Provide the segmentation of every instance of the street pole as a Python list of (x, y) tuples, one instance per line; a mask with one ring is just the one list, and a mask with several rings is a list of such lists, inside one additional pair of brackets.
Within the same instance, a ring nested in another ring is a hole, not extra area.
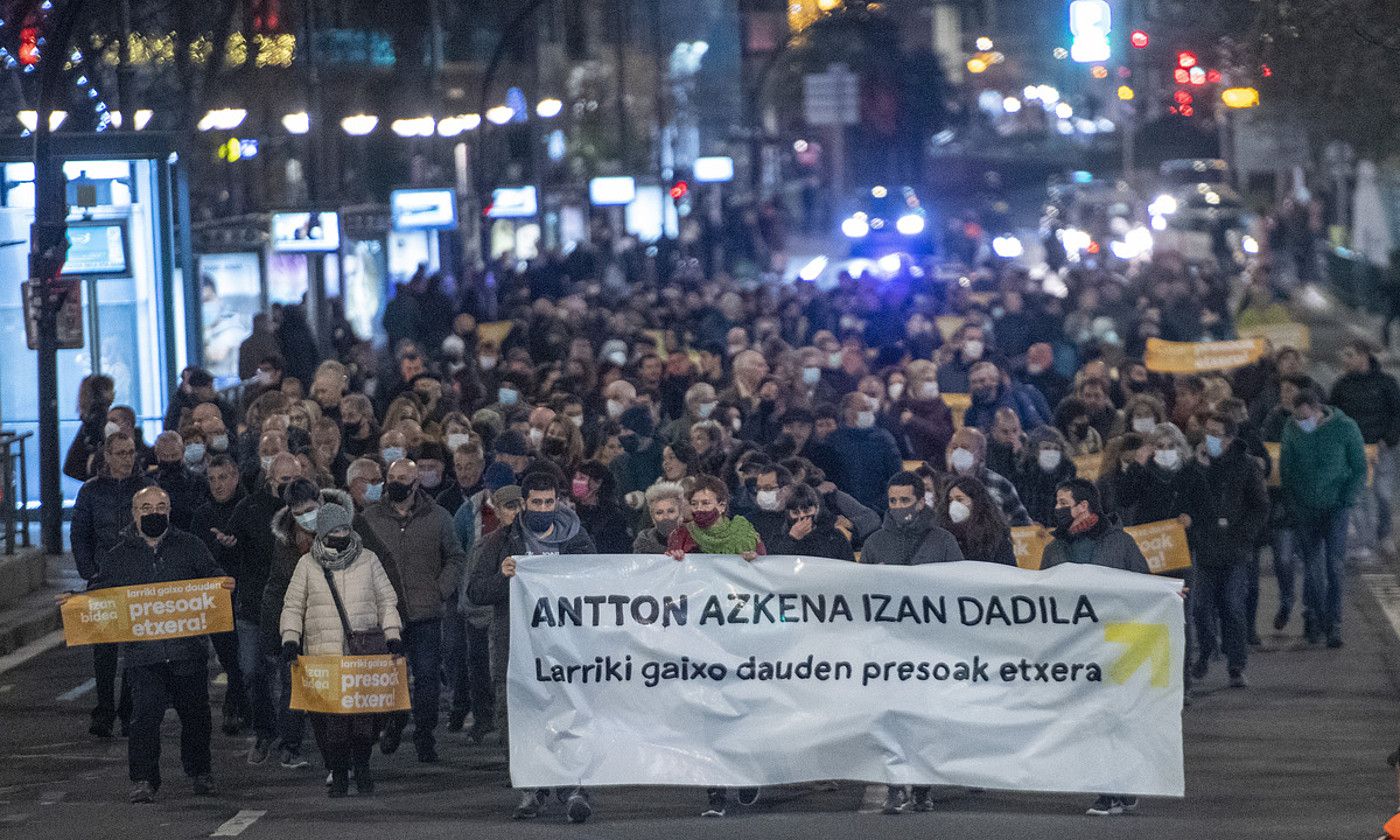
[[(53, 157), (50, 118), (58, 92), (64, 60), (84, 0), (66, 0), (51, 13), (47, 42), (39, 63), (40, 85), (34, 141), (35, 197), (35, 220), (31, 228), (30, 279), (37, 285), (41, 299), (37, 328), (38, 358), (39, 459), (41, 543), (46, 554), (62, 554), (62, 502), (60, 463), (57, 351), (57, 315), (62, 302), (57, 285), (67, 253), (66, 224), (66, 184), (61, 162)], [(134, 121), (134, 113), (125, 116)]]

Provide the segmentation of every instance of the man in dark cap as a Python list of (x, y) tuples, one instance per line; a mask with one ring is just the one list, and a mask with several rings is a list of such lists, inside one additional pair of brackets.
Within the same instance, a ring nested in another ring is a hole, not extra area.
[(525, 435), (515, 430), (508, 429), (501, 433), (495, 442), (495, 462), (504, 464), (509, 467), (514, 477), (518, 478), (527, 470), (534, 457), (534, 453), (531, 449)]

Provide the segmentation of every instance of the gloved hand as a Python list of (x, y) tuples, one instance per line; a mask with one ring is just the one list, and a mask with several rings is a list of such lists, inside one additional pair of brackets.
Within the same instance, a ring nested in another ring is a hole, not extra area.
[(403, 651), (402, 639), (388, 639), (386, 642), (386, 646), (388, 651), (391, 655), (398, 656), (402, 655)]
[(281, 656), (284, 661), (289, 663), (295, 661), (300, 651), (298, 643), (289, 641), (283, 643), (281, 651)]

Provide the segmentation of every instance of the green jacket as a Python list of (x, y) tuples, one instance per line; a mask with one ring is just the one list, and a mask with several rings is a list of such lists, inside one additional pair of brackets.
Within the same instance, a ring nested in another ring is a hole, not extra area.
[(1283, 431), (1280, 470), (1283, 499), (1295, 520), (1314, 519), (1352, 505), (1366, 482), (1367, 468), (1363, 439), (1357, 424), (1340, 410), (1328, 407), (1315, 430), (1310, 433), (1302, 431), (1295, 419), (1286, 423)]

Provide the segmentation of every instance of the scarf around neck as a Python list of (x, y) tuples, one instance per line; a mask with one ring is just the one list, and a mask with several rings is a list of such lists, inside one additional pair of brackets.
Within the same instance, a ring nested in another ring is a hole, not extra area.
[(360, 554), (362, 547), (360, 535), (351, 529), (349, 544), (340, 552), (333, 551), (318, 539), (313, 541), (310, 552), (313, 558), (325, 569), (331, 571), (345, 570)]
[(756, 550), (759, 540), (758, 534), (750, 522), (741, 515), (730, 518), (722, 518), (708, 529), (703, 529), (691, 521), (686, 526), (702, 553), (715, 554), (731, 554), (736, 555)]

